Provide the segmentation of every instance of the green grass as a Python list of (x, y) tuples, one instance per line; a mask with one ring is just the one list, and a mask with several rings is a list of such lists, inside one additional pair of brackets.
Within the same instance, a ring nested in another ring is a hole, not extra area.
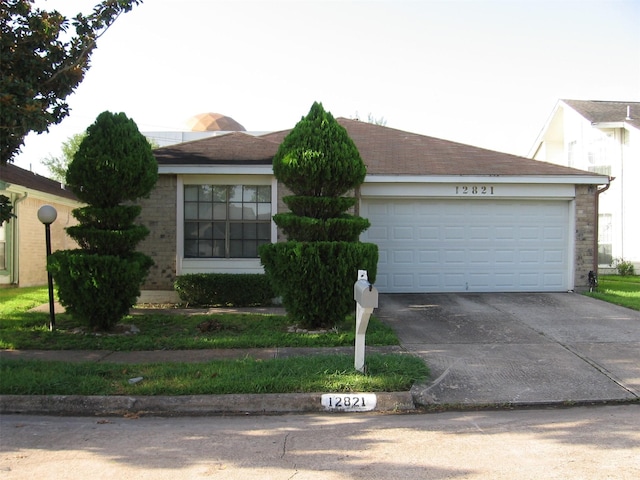
[(640, 276), (603, 275), (598, 278), (598, 286), (595, 292), (587, 292), (586, 295), (611, 303), (640, 311)]
[[(406, 391), (417, 381), (425, 379), (428, 375), (428, 369), (420, 359), (406, 354), (379, 355), (375, 354), (367, 357), (368, 374), (361, 374), (353, 369), (353, 357), (348, 355), (338, 355), (294, 357), (262, 361), (249, 358), (236, 361), (216, 361), (204, 363), (138, 364), (137, 365), (27, 361), (0, 361), (0, 394), (44, 395), (175, 395), (259, 393), (350, 392)], [(144, 377), (139, 383), (129, 384), (128, 380), (137, 377)]]
[[(351, 392), (406, 391), (414, 382), (425, 380), (429, 370), (422, 360), (407, 354), (367, 355), (367, 375), (354, 370), (352, 355), (293, 357), (261, 361), (252, 358), (193, 363), (132, 364), (52, 362), (13, 360), (0, 360), (0, 394), (121, 395), (180, 395), (246, 393)], [(352, 317), (328, 333), (289, 333), (291, 322), (287, 317), (274, 315), (232, 314), (194, 315), (153, 313), (127, 316), (122, 323), (136, 325), (141, 332), (134, 335), (115, 335), (73, 332), (81, 325), (66, 314), (56, 315), (56, 331), (48, 331), (49, 313), (28, 312), (35, 306), (47, 303), (47, 288), (0, 288), (0, 349), (90, 350), (114, 350), (119, 351), (270, 347), (320, 347), (353, 346), (355, 321)], [(391, 328), (372, 317), (367, 333), (367, 345), (397, 345), (398, 341)], [(197, 326), (208, 321), (216, 328), (203, 332)], [(142, 376), (144, 381), (131, 385), (128, 379)]]

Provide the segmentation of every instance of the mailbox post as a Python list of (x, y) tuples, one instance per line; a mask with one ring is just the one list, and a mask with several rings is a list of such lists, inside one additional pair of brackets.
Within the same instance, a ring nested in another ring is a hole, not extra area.
[(374, 309), (378, 307), (378, 291), (368, 280), (368, 275), (366, 270), (358, 270), (358, 279), (354, 285), (354, 299), (356, 302), (356, 324), (355, 347), (355, 360), (354, 365), (356, 370), (364, 373), (365, 369), (365, 336), (370, 316)]

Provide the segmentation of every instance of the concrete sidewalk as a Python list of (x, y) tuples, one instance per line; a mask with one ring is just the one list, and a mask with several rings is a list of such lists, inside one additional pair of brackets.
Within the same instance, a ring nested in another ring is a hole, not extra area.
[[(405, 352), (422, 357), (431, 369), (432, 377), (425, 385), (414, 385), (412, 391), (377, 394), (376, 411), (407, 411), (512, 407), (638, 402), (640, 398), (640, 312), (634, 311), (572, 293), (545, 294), (452, 294), (380, 295), (380, 308), (373, 314), (393, 327), (400, 339), (402, 347), (367, 347), (367, 353)], [(319, 394), (272, 395), (211, 395), (176, 397), (149, 397), (0, 396), (0, 413), (101, 414), (143, 413), (164, 415), (247, 414), (310, 412), (326, 411)], [(250, 357), (263, 359), (326, 353), (353, 353), (353, 347), (323, 349), (296, 348), (134, 352), (0, 351), (0, 358), (127, 363), (193, 362)], [(192, 314), (212, 313), (211, 310), (190, 310)], [(279, 311), (266, 311), (262, 313), (283, 313)]]

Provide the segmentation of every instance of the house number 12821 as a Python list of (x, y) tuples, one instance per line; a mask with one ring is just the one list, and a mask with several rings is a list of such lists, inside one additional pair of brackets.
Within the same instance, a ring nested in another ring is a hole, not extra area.
[(494, 195), (494, 186), (477, 186), (455, 186), (455, 193), (458, 195)]

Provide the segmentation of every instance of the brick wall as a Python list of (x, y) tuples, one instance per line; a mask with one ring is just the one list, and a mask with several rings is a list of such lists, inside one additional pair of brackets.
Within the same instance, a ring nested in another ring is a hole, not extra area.
[(78, 248), (77, 243), (66, 234), (65, 228), (79, 223), (70, 213), (75, 207), (55, 202), (31, 197), (27, 197), (26, 199), (18, 203), (16, 212), (18, 225), (18, 282), (21, 287), (47, 285), (46, 259), (45, 227), (37, 218), (38, 209), (43, 205), (48, 204), (53, 206), (57, 211), (57, 219), (51, 226), (51, 245), (52, 251), (72, 249)]
[(597, 239), (596, 206), (595, 202), (596, 196), (596, 186), (592, 185), (576, 185), (575, 211), (575, 291), (583, 291), (588, 289), (588, 272), (594, 269), (597, 251), (594, 251), (595, 243)]
[(151, 257), (155, 263), (151, 268), (148, 277), (140, 289), (145, 290), (158, 290), (165, 291), (174, 289), (173, 284), (176, 277), (176, 229), (177, 179), (175, 175), (160, 175), (158, 182), (148, 199), (139, 199), (138, 204), (142, 206), (142, 211), (137, 221), (146, 226), (151, 232), (147, 238), (139, 244), (138, 249)]

